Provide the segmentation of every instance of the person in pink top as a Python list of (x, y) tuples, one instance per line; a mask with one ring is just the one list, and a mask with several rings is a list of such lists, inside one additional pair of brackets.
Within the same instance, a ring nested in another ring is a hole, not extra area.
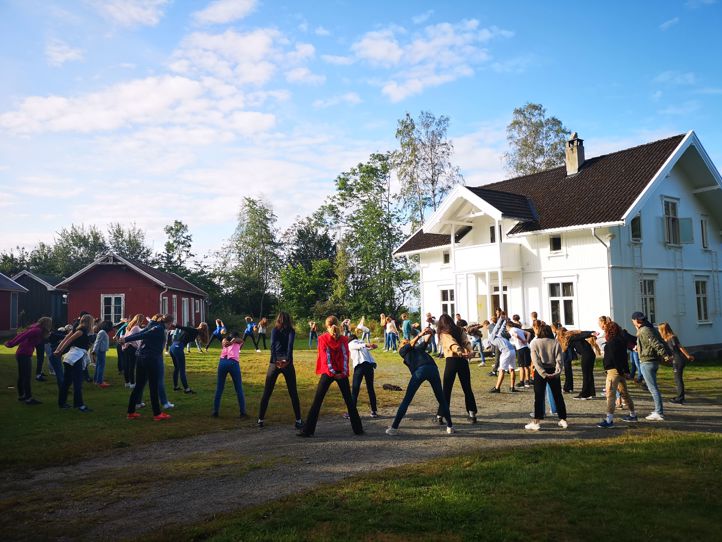
[(247, 418), (242, 382), (239, 359), (239, 354), (244, 342), (240, 337), (240, 333), (234, 332), (228, 337), (222, 339), (222, 350), (219, 362), (217, 376), (217, 386), (214, 400), (213, 417), (218, 417), (221, 399), (224, 390), (226, 378), (229, 373), (231, 375), (239, 406), (241, 419)]
[(17, 346), (16, 354), (16, 358), (18, 366), (18, 379), (17, 384), (18, 400), (24, 402), (28, 405), (36, 405), (41, 403), (32, 397), (31, 387), (32, 373), (32, 357), (36, 347), (49, 337), (52, 327), (52, 319), (48, 317), (42, 317), (34, 324), (30, 326), (25, 330), (6, 342), (5, 347), (12, 347)]

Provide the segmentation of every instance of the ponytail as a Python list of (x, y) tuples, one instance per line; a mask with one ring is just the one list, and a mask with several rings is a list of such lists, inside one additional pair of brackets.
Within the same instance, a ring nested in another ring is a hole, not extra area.
[(341, 335), (341, 330), (338, 324), (338, 320), (336, 316), (331, 315), (326, 318), (325, 323), (326, 328), (329, 333), (337, 340)]

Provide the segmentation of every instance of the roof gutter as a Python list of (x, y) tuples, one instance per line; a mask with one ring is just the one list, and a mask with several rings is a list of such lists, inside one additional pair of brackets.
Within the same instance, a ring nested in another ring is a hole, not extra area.
[(611, 243), (609, 244), (605, 243), (596, 233), (596, 227), (592, 227), (591, 230), (592, 236), (600, 242), (606, 249), (607, 263), (608, 282), (609, 302), (610, 317), (614, 318), (613, 294), (613, 290), (612, 271), (610, 263), (611, 257), (610, 258), (611, 247)]
[(625, 224), (624, 220), (623, 220), (591, 224), (583, 224), (572, 226), (553, 228), (511, 234), (507, 234), (508, 237), (524, 237), (534, 235), (561, 233), (572, 231), (580, 231), (592, 228), (603, 228), (617, 226), (621, 226)]

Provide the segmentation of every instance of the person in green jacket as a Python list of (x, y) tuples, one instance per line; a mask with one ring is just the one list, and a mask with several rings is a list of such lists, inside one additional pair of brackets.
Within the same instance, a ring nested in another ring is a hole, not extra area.
[(637, 330), (637, 347), (639, 355), (642, 374), (654, 401), (655, 410), (645, 418), (651, 421), (664, 421), (662, 397), (656, 382), (657, 371), (661, 360), (671, 362), (672, 356), (664, 342), (657, 331), (642, 312), (636, 311), (631, 316), (632, 322)]

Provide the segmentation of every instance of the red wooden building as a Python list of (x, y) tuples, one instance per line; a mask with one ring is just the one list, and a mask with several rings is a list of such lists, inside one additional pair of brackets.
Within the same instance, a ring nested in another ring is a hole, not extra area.
[(184, 325), (196, 325), (205, 319), (207, 308), (207, 293), (175, 274), (161, 271), (140, 262), (127, 259), (113, 253), (108, 253), (55, 286), (67, 290), (68, 318), (73, 319), (82, 311), (86, 311), (100, 318), (109, 320), (116, 324), (123, 318), (141, 313), (149, 317), (157, 313), (171, 314), (177, 323)]
[(19, 302), (19, 296), (28, 292), (28, 290), (16, 282), (0, 272), (0, 336), (7, 335), (13, 335), (19, 324), (18, 314)]

